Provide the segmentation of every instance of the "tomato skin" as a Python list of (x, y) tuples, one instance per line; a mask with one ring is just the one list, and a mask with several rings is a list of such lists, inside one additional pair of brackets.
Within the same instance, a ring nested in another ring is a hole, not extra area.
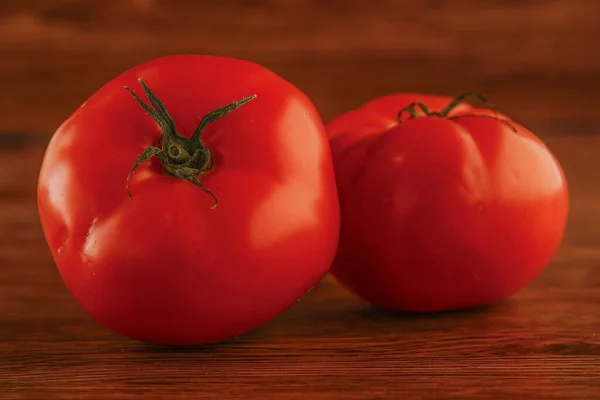
[[(191, 345), (219, 341), (258, 327), (282, 312), (320, 281), (329, 268), (336, 252), (339, 230), (339, 207), (330, 151), (323, 124), (311, 101), (296, 87), (262, 66), (243, 60), (209, 56), (184, 55), (159, 58), (134, 67), (103, 86), (57, 130), (46, 150), (38, 182), (38, 206), (45, 237), (63, 280), (78, 302), (102, 325), (121, 334), (141, 341), (171, 345)], [(255, 94), (254, 100), (209, 125), (201, 136), (214, 157), (215, 167), (200, 181), (220, 199), (217, 208), (211, 209), (214, 200), (196, 186), (166, 174), (156, 157), (142, 164), (131, 177), (131, 201), (125, 190), (126, 177), (140, 153), (157, 141), (162, 131), (125, 89), (127, 85), (143, 98), (138, 79), (142, 78), (167, 107), (181, 135), (190, 138), (203, 115), (233, 101)]]
[(558, 162), (541, 140), (524, 127), (512, 122), (516, 132), (506, 123), (496, 119), (472, 115), (493, 115), (489, 111), (468, 107), (455, 111), (450, 119), (433, 116), (421, 116), (398, 123), (392, 122), (398, 111), (413, 101), (422, 101), (438, 112), (450, 99), (440, 104), (422, 97), (412, 101), (409, 96), (380, 98), (380, 114), (362, 108), (344, 115), (328, 124), (341, 208), (341, 227), (339, 248), (331, 272), (347, 288), (370, 303), (383, 308), (415, 312), (432, 312), (483, 306), (505, 299), (529, 284), (552, 260), (562, 241), (568, 215), (568, 193), (564, 174)]

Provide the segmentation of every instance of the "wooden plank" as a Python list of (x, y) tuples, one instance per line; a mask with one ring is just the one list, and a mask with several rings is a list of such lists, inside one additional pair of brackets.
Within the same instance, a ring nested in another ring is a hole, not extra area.
[(600, 135), (550, 135), (546, 141), (562, 162), (570, 185), (572, 209), (564, 245), (548, 269), (521, 293), (494, 306), (470, 311), (421, 316), (387, 312), (368, 307), (328, 277), (297, 304), (261, 328), (225, 342), (207, 346), (179, 349), (148, 346), (116, 335), (99, 326), (78, 305), (65, 288), (47, 250), (37, 219), (35, 184), (44, 144), (32, 143), (0, 149), (0, 155), (8, 167), (0, 170), (0, 329), (0, 398), (5, 399), (162, 399), (189, 398), (234, 399), (275, 398), (288, 400), (301, 398), (320, 399), (408, 398), (423, 399), (596, 399), (600, 389), (597, 377), (600, 373), (600, 249), (597, 239), (600, 235), (600, 196), (596, 168)]
[(30, 2), (4, 0), (0, 8), (0, 85), (7, 94), (0, 99), (0, 131), (18, 129), (51, 132), (88, 96), (107, 80), (137, 63), (162, 55), (177, 53), (214, 54), (247, 58), (266, 65), (301, 87), (315, 102), (326, 120), (375, 96), (395, 91), (417, 91), (453, 94), (466, 90), (483, 91), (515, 118), (594, 118), (600, 115), (600, 101), (592, 88), (600, 86), (600, 52), (596, 43), (600, 37), (600, 3), (583, 0), (562, 0), (513, 2), (467, 0), (408, 2), (374, 0), (366, 7), (364, 2), (300, 0), (282, 2), (265, 0), (209, 2), (142, 0), (110, 0), (103, 2), (38, 0)]

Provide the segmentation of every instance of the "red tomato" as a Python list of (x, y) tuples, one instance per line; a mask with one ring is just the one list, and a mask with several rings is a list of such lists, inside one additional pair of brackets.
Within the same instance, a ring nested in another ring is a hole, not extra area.
[[(497, 302), (513, 294), (531, 282), (549, 263), (561, 244), (568, 214), (568, 195), (564, 174), (559, 164), (548, 148), (526, 128), (488, 110), (474, 108), (462, 102), (460, 95), (450, 108), (451, 98), (416, 95), (397, 95), (377, 99), (332, 121), (327, 127), (330, 136), (341, 207), (341, 227), (339, 248), (331, 273), (357, 295), (382, 308), (419, 312), (430, 312), (475, 307)], [(397, 113), (414, 102), (423, 102), (428, 115), (415, 103), (413, 117), (405, 110), (399, 123)]]
[(310, 100), (299, 89), (267, 69), (247, 61), (209, 56), (170, 56), (143, 63), (107, 83), (62, 124), (48, 146), (39, 177), (38, 206), (46, 240), (65, 283), (79, 303), (101, 324), (123, 335), (143, 341), (163, 344), (186, 345), (219, 341), (258, 327), (290, 306), (326, 275), (336, 252), (339, 230), (339, 206), (329, 146), (322, 121)]

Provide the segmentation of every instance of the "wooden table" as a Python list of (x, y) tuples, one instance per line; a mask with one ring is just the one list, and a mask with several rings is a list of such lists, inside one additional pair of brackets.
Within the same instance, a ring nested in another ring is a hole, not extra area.
[[(506, 1), (456, 0), (399, 1), (371, 0), (368, 8), (360, 1), (264, 0), (183, 1), (167, 0), (0, 0), (0, 234), (0, 400), (17, 399), (284, 399), (410, 399), (567, 400), (600, 399), (600, 100), (599, 3), (588, 0)], [(246, 58), (266, 65), (301, 88), (311, 97), (326, 120), (371, 98), (396, 91), (419, 91), (451, 95), (470, 90), (483, 92), (504, 112), (539, 133), (562, 161), (571, 189), (571, 216), (563, 247), (547, 270), (527, 288), (507, 301), (485, 309), (426, 316), (398, 314), (374, 309), (347, 293), (329, 277), (289, 310), (257, 330), (223, 343), (187, 349), (156, 348), (117, 336), (97, 324), (78, 305), (64, 287), (48, 251), (39, 225), (35, 197), (35, 182), (49, 133), (102, 83), (139, 62), (172, 53), (216, 54)]]
[(292, 308), (257, 330), (223, 343), (187, 349), (156, 348), (123, 338), (102, 328), (83, 312), (64, 287), (46, 247), (38, 221), (35, 199), (36, 178), (47, 137), (36, 135), (0, 135), (0, 153), (4, 164), (0, 172), (0, 260), (0, 399), (174, 399), (178, 398), (249, 399), (563, 399), (600, 399), (600, 188), (597, 171), (600, 136), (593, 133), (593, 126), (565, 135), (560, 124), (544, 123), (536, 127), (563, 163), (570, 185), (573, 206), (564, 245), (552, 264), (534, 283), (514, 297), (490, 308), (420, 317), (376, 310), (350, 295), (329, 277)]

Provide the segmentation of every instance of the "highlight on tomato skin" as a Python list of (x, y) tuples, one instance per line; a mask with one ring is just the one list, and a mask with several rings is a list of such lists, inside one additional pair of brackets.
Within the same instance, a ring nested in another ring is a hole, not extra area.
[(45, 238), (65, 285), (82, 307), (105, 328), (139, 341), (167, 345), (195, 345), (224, 340), (256, 328), (291, 306), (326, 275), (336, 252), (339, 233), (339, 205), (331, 155), (323, 123), (310, 99), (298, 88), (264, 67), (244, 60), (212, 56), (184, 55), (162, 57), (137, 65), (106, 83), (57, 129), (46, 150), (38, 179), (38, 208)]
[(356, 295), (377, 307), (413, 312), (433, 312), (471, 308), (492, 304), (512, 296), (533, 281), (550, 263), (561, 245), (568, 217), (569, 199), (566, 179), (559, 162), (545, 144), (529, 130), (493, 109), (473, 107), (464, 101), (471, 95), (450, 97), (400, 93), (375, 99), (363, 106), (339, 116), (327, 124), (339, 192), (341, 219), (339, 248), (331, 270), (334, 277)]

